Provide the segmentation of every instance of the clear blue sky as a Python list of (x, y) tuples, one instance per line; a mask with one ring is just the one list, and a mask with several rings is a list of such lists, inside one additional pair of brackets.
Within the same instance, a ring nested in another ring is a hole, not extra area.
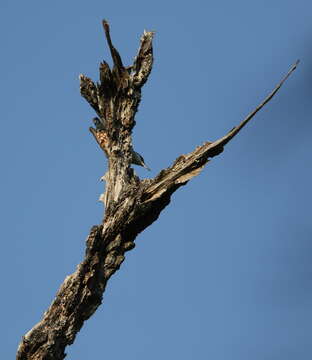
[(1, 69), (1, 179), (2, 259), (0, 267), (2, 276), (1, 317), (1, 359), (13, 359), (20, 339), (40, 318), (53, 299), (65, 276), (73, 272), (83, 256), (86, 237), (91, 226), (100, 223), (103, 209), (97, 199), (102, 190), (99, 180), (106, 168), (106, 160), (88, 131), (94, 113), (79, 93), (78, 74), (83, 73), (97, 81), (99, 61), (109, 58), (101, 26), (102, 17), (110, 21), (113, 39), (126, 63), (130, 63), (137, 51), (140, 36), (144, 29), (156, 31), (154, 46), (155, 64), (149, 82), (145, 87), (134, 135), (134, 145), (152, 169), (151, 174), (140, 168), (135, 169), (140, 176), (154, 176), (181, 154), (208, 140), (215, 140), (233, 127), (267, 95), (298, 57), (302, 60), (300, 66), (273, 100), (226, 148), (224, 153), (210, 162), (200, 176), (174, 194), (172, 201), (154, 224), (138, 237), (136, 249), (129, 253), (121, 269), (110, 281), (101, 307), (87, 323), (67, 352), (70, 360), (104, 359), (151, 360), (161, 359), (266, 360), (311, 360), (312, 286), (311, 198), (312, 62), (312, 2), (308, 0), (249, 1), (245, 0), (191, 1), (56, 1), (22, 1), (2, 0), (0, 5)]

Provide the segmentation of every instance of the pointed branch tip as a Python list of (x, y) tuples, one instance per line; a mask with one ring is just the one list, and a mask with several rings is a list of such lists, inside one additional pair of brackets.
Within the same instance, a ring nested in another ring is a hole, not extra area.
[(109, 32), (110, 31), (109, 24), (107, 20), (103, 19), (102, 22), (103, 27), (105, 31), (105, 32)]
[(214, 148), (218, 146), (223, 146), (227, 144), (234, 136), (238, 134), (243, 127), (256, 115), (258, 111), (262, 109), (274, 96), (297, 67), (300, 61), (301, 60), (297, 60), (291, 67), (289, 71), (287, 73), (271, 92), (263, 101), (263, 102), (258, 105), (239, 125), (235, 127), (223, 137), (212, 143), (211, 147), (209, 148)]
[(110, 31), (109, 22), (108, 24), (107, 20), (104, 19), (103, 18), (102, 23), (104, 30), (106, 39), (110, 50), (114, 65), (116, 66), (119, 71), (121, 71), (123, 70), (123, 66), (121, 58), (117, 50), (113, 45), (110, 35)]

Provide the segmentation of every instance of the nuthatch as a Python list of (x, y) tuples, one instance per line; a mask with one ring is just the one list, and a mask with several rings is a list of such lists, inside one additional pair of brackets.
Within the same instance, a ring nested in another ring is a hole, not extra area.
[(105, 130), (105, 126), (104, 125), (100, 119), (96, 117), (94, 117), (93, 120), (93, 122), (96, 128), (96, 130)]
[(140, 154), (136, 152), (133, 149), (131, 150), (132, 154), (132, 164), (138, 165), (143, 167), (150, 171), (152, 170), (145, 164), (144, 159)]
[[(136, 165), (141, 166), (147, 169), (147, 170), (151, 171), (151, 169), (146, 165), (143, 157), (138, 153), (131, 149), (132, 156), (132, 160), (131, 163)], [(105, 130), (105, 127), (103, 123), (99, 118), (95, 117), (94, 119), (93, 117), (93, 122), (96, 128), (96, 130)]]

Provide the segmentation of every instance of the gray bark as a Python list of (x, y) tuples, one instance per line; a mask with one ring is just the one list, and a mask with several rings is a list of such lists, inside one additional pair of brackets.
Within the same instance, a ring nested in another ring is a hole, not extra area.
[(22, 339), (17, 352), (17, 360), (60, 360), (65, 358), (65, 348), (74, 342), (76, 335), (86, 321), (96, 310), (101, 303), (108, 280), (119, 268), (125, 258), (125, 253), (135, 247), (134, 241), (137, 235), (156, 220), (161, 212), (169, 203), (173, 193), (199, 173), (211, 158), (221, 153), (226, 145), (276, 93), (287, 78), (295, 69), (298, 63), (294, 64), (284, 78), (264, 101), (236, 127), (223, 137), (213, 142), (207, 142), (197, 148), (191, 153), (178, 157), (170, 167), (161, 171), (154, 179), (139, 179), (131, 168), (132, 156), (132, 131), (135, 125), (135, 117), (141, 98), (141, 90), (151, 72), (153, 61), (152, 32), (146, 32), (142, 35), (139, 50), (132, 66), (124, 67), (121, 57), (111, 41), (109, 25), (103, 20), (104, 31), (113, 61), (112, 70), (105, 61), (99, 65), (100, 83), (95, 83), (84, 75), (80, 75), (80, 84), (81, 94), (95, 111), (98, 117), (98, 127), (89, 129), (108, 159), (108, 171), (105, 175), (106, 189), (101, 198), (105, 205), (105, 215), (101, 224), (92, 227), (86, 241), (85, 257), (77, 267), (76, 271), (65, 279), (54, 300), (41, 319)]

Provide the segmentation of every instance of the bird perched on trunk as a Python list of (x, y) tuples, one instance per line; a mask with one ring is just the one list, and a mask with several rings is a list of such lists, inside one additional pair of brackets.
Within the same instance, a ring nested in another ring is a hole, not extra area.
[(105, 126), (104, 125), (100, 119), (96, 117), (95, 116), (92, 120), (94, 124), (94, 125), (96, 128), (96, 130), (105, 130)]
[[(101, 142), (99, 138), (98, 134), (105, 130), (105, 126), (101, 120), (96, 117), (94, 119), (93, 117), (93, 122), (96, 128), (96, 132), (94, 132), (94, 129), (90, 128), (90, 130), (100, 145)], [(131, 148), (131, 150), (132, 158), (131, 163), (136, 165), (141, 166), (150, 171), (152, 170), (146, 165), (143, 157), (138, 153)], [(105, 140), (104, 138), (103, 142)]]
[(144, 159), (140, 154), (136, 152), (132, 149), (131, 148), (132, 158), (132, 164), (138, 165), (143, 167), (150, 171), (151, 171), (151, 170), (145, 163)]

